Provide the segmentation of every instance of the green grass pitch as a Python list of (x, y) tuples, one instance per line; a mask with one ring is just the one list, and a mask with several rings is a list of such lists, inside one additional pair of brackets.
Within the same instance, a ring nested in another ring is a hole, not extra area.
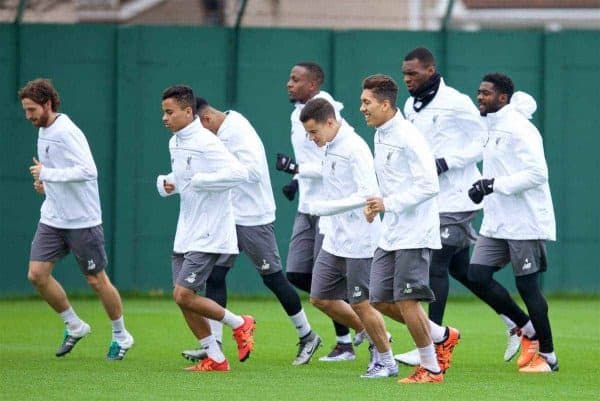
[[(130, 298), (124, 300), (127, 326), (135, 337), (136, 345), (120, 363), (103, 360), (110, 342), (110, 325), (96, 299), (74, 299), (73, 304), (80, 316), (92, 325), (92, 334), (80, 342), (71, 354), (63, 358), (55, 358), (54, 353), (62, 338), (62, 323), (42, 300), (0, 300), (0, 400), (22, 400), (145, 400), (254, 400), (259, 401), (400, 400), (417, 401), (458, 400), (463, 401), (478, 400), (595, 400), (600, 392), (600, 299), (596, 298), (551, 298), (549, 302), (556, 349), (561, 372), (544, 375), (524, 375), (518, 373), (514, 362), (505, 363), (502, 359), (505, 343), (504, 325), (486, 306), (474, 300), (450, 300), (445, 321), (461, 329), (462, 339), (454, 354), (452, 366), (445, 376), (445, 384), (400, 386), (395, 379), (365, 380), (358, 377), (364, 371), (368, 358), (365, 344), (357, 349), (358, 359), (353, 362), (331, 363), (318, 362), (317, 358), (327, 353), (334, 342), (333, 328), (328, 318), (304, 302), (312, 326), (324, 338), (324, 345), (309, 365), (296, 367), (290, 365), (296, 351), (296, 333), (280, 306), (272, 299), (233, 299), (228, 306), (236, 313), (252, 314), (257, 319), (256, 350), (245, 363), (238, 362), (229, 329), (225, 328), (225, 351), (231, 365), (231, 373), (189, 373), (181, 369), (190, 364), (180, 356), (180, 350), (197, 346), (175, 304), (168, 299)], [(394, 336), (393, 351), (397, 353), (409, 350), (412, 345), (405, 327), (388, 321), (388, 329)], [(412, 369), (401, 365), (400, 377), (408, 375)]]

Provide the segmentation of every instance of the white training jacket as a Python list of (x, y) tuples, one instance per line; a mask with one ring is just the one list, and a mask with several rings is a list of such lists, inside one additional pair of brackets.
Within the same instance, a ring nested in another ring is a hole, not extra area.
[(398, 109), (394, 117), (376, 129), (374, 141), (375, 145), (375, 167), (385, 209), (382, 225), (382, 230), (378, 247), (386, 251), (423, 248), (441, 249), (439, 213), (436, 198), (439, 188), (434, 159), (426, 140), (415, 126), (404, 118)]
[(437, 93), (431, 102), (418, 112), (413, 109), (414, 97), (408, 97), (404, 107), (404, 116), (416, 126), (424, 136), (428, 143), (435, 159), (444, 158), (448, 166), (449, 170), (438, 176), (440, 189), (438, 197), (438, 204), (440, 213), (450, 213), (480, 210), (484, 205), (473, 203), (468, 196), (468, 190), (475, 181), (479, 180), (481, 176), (476, 163), (482, 160), (483, 144), (487, 133), (479, 112), (469, 97), (446, 85), (442, 79)]
[[(324, 156), (325, 147), (318, 147), (314, 142), (309, 139), (305, 129), (300, 119), (300, 114), (305, 105), (304, 103), (296, 102), (295, 107), (291, 115), (291, 139), (296, 162), (300, 165), (304, 163), (320, 163)], [(316, 178), (298, 177), (299, 191), (298, 212), (309, 214), (307, 204), (311, 201), (320, 198), (319, 194), (322, 188), (322, 182), (321, 178)], [(323, 98), (330, 102), (335, 110), (337, 121), (343, 121), (339, 112), (343, 109), (343, 104), (334, 100), (328, 92), (321, 91), (311, 99)]]
[(378, 215), (370, 225), (366, 219), (363, 212), (367, 197), (379, 196), (379, 190), (375, 173), (373, 156), (366, 142), (348, 125), (342, 125), (334, 139), (326, 145), (324, 160), (318, 164), (301, 164), (299, 170), (300, 177), (322, 177), (323, 187), (321, 198), (308, 203), (309, 214), (321, 216), (330, 216), (327, 220), (328, 225), (323, 242), (323, 249), (331, 254), (346, 258), (372, 258), (379, 239), (381, 223)]
[(483, 155), (483, 177), (494, 178), (493, 192), (484, 198), (484, 215), (480, 233), (486, 237), (516, 240), (556, 240), (556, 235), (554, 211), (548, 181), (548, 172), (541, 135), (535, 126), (528, 120), (537, 108), (535, 101), (531, 96), (523, 92), (515, 92), (512, 97), (511, 102), (495, 113), (489, 113), (484, 119), (487, 124), (488, 136)]
[(171, 156), (172, 173), (158, 176), (156, 184), (160, 196), (168, 196), (163, 187), (163, 180), (175, 185), (176, 191), (171, 192), (180, 194), (180, 210), (173, 249), (175, 253), (196, 252), (238, 254), (237, 240), (230, 189), (248, 180), (248, 170), (230, 153), (216, 136), (202, 126), (197, 116), (192, 123), (173, 134), (169, 142), (169, 148)]
[(97, 169), (87, 141), (83, 133), (71, 120), (66, 114), (59, 114), (54, 122), (48, 127), (39, 128), (37, 145), (38, 153), (38, 159), (43, 166), (40, 173), (40, 180), (44, 183), (45, 199), (41, 207), (41, 213), (40, 222), (49, 226), (64, 229), (77, 229), (93, 227), (102, 224), (101, 211), (97, 179)]
[(249, 175), (248, 180), (232, 189), (232, 201), (236, 225), (244, 226), (257, 226), (272, 223), (275, 219), (275, 203), (272, 190), (265, 150), (262, 142), (255, 130), (247, 119), (237, 111), (227, 111), (225, 119), (217, 132), (217, 136), (224, 144), (228, 151), (234, 155), (242, 165), (247, 168)]

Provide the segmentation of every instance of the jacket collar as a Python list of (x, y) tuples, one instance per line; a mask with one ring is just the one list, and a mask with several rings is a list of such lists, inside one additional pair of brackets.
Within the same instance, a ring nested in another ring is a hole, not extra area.
[(499, 110), (493, 113), (489, 113), (484, 117), (489, 125), (493, 125), (497, 124), (507, 116), (510, 114), (514, 107), (509, 103), (503, 107)]
[(396, 113), (393, 118), (392, 118), (383, 124), (381, 126), (377, 127), (376, 132), (381, 135), (385, 135), (392, 131), (400, 122), (404, 120), (404, 118), (401, 113), (399, 109), (396, 109)]
[(176, 135), (178, 139), (187, 139), (191, 137), (192, 135), (201, 131), (201, 127), (202, 127), (199, 119), (197, 115), (192, 122), (185, 127), (178, 131), (174, 132), (174, 135)]

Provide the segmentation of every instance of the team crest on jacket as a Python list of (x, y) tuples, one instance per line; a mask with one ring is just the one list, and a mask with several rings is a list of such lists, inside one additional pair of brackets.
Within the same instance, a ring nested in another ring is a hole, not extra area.
[(47, 145), (45, 149), (45, 153), (47, 157), (49, 154), (49, 145)]
[(391, 158), (393, 154), (393, 150), (390, 150), (387, 155), (386, 157), (387, 163), (390, 163)]
[(331, 170), (332, 176), (335, 172), (336, 161), (332, 161), (331, 164)]
[(186, 161), (187, 165), (187, 170), (190, 170), (191, 168), (191, 162), (192, 156), (188, 156)]

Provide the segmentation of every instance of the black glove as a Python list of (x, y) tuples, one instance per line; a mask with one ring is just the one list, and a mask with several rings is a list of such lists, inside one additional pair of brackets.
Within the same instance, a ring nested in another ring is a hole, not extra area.
[(449, 170), (448, 166), (444, 158), (439, 158), (435, 160), (437, 171), (438, 176), (445, 172)]
[(476, 181), (468, 191), (468, 195), (473, 202), (477, 204), (481, 203), (485, 195), (490, 195), (493, 191), (494, 178), (490, 179), (483, 179)]
[(277, 153), (276, 169), (290, 174), (296, 174), (298, 166), (293, 158), (284, 154)]
[(283, 185), (282, 191), (284, 195), (289, 201), (293, 201), (298, 190), (298, 181), (294, 178), (291, 182), (284, 186)]

